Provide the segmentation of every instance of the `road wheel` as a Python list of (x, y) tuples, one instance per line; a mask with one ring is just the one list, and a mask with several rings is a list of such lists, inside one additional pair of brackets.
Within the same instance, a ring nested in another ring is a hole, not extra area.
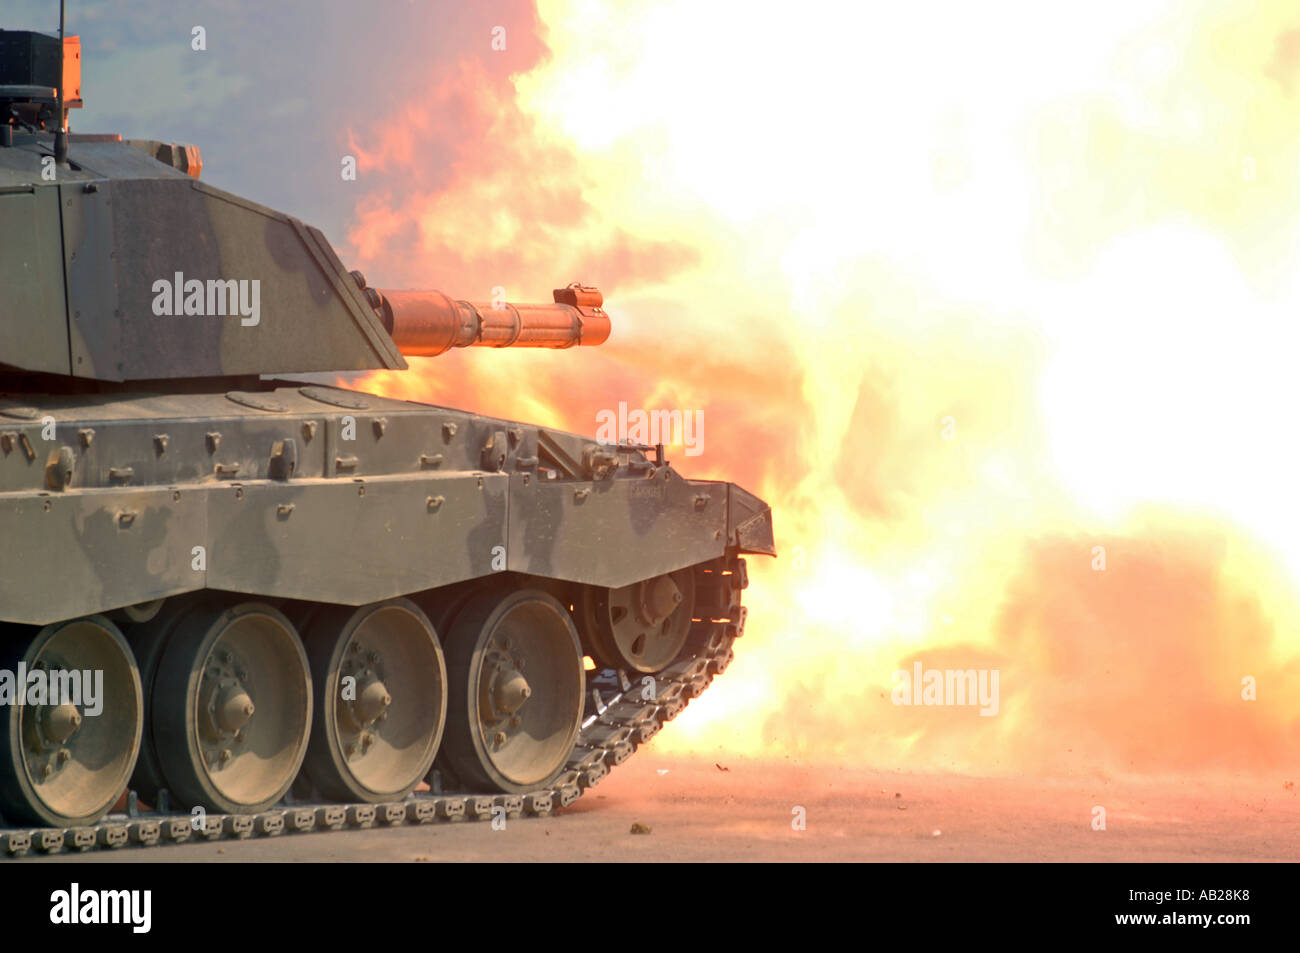
[(690, 632), (695, 599), (695, 577), (692, 569), (684, 569), (616, 589), (585, 587), (579, 611), (588, 650), (599, 666), (645, 673), (657, 672), (673, 662), (681, 653)]
[(553, 597), (536, 589), (504, 593), (487, 591), (470, 600), (458, 614), (447, 639), (448, 697), (447, 731), (443, 744), (444, 756), (456, 777), (480, 789), (516, 794), (544, 787), (559, 775), (573, 748), (582, 719), (585, 681), (580, 642), (567, 609)]
[(447, 706), (446, 667), (438, 637), (425, 613), (408, 599), (396, 599), (359, 608), (329, 606), (315, 612), (303, 633), (313, 674), (314, 706), (311, 740), (304, 768), (309, 779), (326, 796), (336, 800), (375, 802), (401, 799), (413, 790), (429, 771), (442, 738)]
[(229, 607), (197, 606), (177, 626), (160, 659), (153, 695), (152, 724), (159, 763), (177, 808), (200, 806), (220, 813), (253, 813), (270, 807), (284, 796), (299, 771), (308, 746), (312, 700), (311, 680), (306, 655), (295, 628), (281, 612), (264, 603), (248, 602)]
[[(132, 651), (116, 626), (107, 617), (95, 615), (45, 626), (25, 637), (16, 626), (1, 634), (8, 648), (0, 653), (17, 696), (0, 706), (0, 809), (8, 822), (70, 827), (97, 822), (121, 795), (132, 772), (140, 746), (144, 708), (140, 676)], [(42, 682), (46, 688), (41, 695), (33, 691)], [(27, 685), (15, 684), (22, 673)]]

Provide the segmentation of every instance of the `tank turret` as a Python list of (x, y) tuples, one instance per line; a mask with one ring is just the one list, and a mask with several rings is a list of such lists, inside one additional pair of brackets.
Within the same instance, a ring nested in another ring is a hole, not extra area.
[[(187, 379), (208, 380), (278, 374), (405, 368), (402, 352), (424, 355), (466, 345), (563, 347), (601, 343), (610, 331), (597, 291), (578, 286), (557, 291), (553, 305), (474, 305), (431, 291), (378, 293), (367, 289), (359, 272), (348, 272), (323, 233), (292, 217), (201, 182), (201, 157), (193, 146), (104, 135), (70, 135), (66, 163), (56, 157), (59, 81), (58, 38), (26, 31), (2, 31), (0, 39), (0, 177), (0, 310), (10, 316), (0, 333), (0, 363), (16, 390), (22, 374), (50, 374), (110, 383)], [(79, 39), (70, 36), (63, 45), (67, 107), (80, 106)]]

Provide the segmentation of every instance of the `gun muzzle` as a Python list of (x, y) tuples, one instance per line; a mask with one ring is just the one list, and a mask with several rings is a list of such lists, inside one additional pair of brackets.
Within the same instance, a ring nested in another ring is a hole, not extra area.
[(381, 290), (379, 309), (385, 326), (403, 354), (410, 356), (436, 356), (452, 348), (469, 346), (562, 348), (601, 345), (610, 335), (610, 319), (602, 309), (603, 297), (597, 289), (576, 284), (553, 292), (555, 301), (550, 304), (491, 304), (460, 301), (434, 290)]

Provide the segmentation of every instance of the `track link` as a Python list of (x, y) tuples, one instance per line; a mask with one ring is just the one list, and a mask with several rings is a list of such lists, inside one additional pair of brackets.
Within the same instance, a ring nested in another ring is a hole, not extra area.
[(550, 816), (572, 804), (629, 758), (706, 689), (731, 664), (734, 643), (744, 632), (745, 610), (740, 604), (740, 592), (747, 584), (743, 560), (731, 559), (713, 562), (698, 569), (702, 593), (687, 648), (695, 654), (652, 675), (630, 679), (625, 671), (606, 669), (588, 675), (585, 716), (575, 746), (561, 775), (550, 786), (521, 795), (417, 792), (400, 801), (377, 804), (343, 803), (283, 803), (261, 813), (244, 815), (137, 812), (108, 815), (97, 824), (71, 828), (0, 828), (0, 858), (151, 847), (205, 840), (235, 840), (372, 828)]

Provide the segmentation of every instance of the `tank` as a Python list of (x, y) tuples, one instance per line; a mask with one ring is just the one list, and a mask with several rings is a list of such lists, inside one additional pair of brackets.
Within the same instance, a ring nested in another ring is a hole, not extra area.
[(770, 507), (736, 484), (686, 478), (665, 457), (663, 446), (603, 443), (587, 436), (282, 376), (406, 369), (405, 355), (437, 355), (457, 346), (576, 348), (604, 343), (612, 328), (598, 289), (572, 283), (541, 304), (472, 303), (432, 290), (377, 289), (345, 266), (322, 233), (295, 218), (203, 183), (196, 146), (66, 132), (68, 111), (80, 105), (79, 41), (27, 31), (0, 32), (0, 309), (0, 853), (153, 844), (195, 836), (226, 836), (548, 812), (570, 802), (635, 751), (725, 669), (744, 626), (745, 553), (774, 554)]

